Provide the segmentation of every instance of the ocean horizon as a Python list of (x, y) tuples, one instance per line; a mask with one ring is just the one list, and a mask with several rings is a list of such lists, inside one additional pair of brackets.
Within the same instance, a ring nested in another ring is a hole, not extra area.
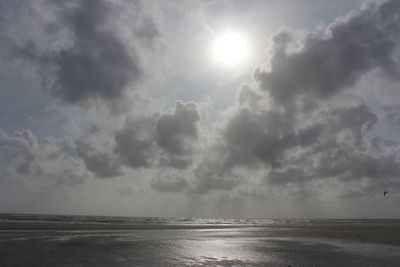
[(191, 217), (177, 217), (173, 216), (169, 217), (163, 216), (123, 216), (101, 215), (83, 215), (61, 214), (31, 213), (0, 213), (0, 223), (9, 222), (16, 222), (27, 223), (31, 222), (54, 223), (106, 224), (191, 224), (206, 224), (247, 225), (268, 225), (291, 224), (356, 224), (379, 223), (400, 223), (400, 218), (369, 218), (365, 217), (357, 218), (213, 218)]

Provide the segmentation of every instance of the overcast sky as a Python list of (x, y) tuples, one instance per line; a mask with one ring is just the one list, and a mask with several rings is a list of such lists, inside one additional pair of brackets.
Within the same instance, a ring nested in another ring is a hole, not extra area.
[[(264, 0), (260, 1), (228, 0), (193, 1), (79, 0), (64, 1), (46, 0), (1, 0), (0, 5), (0, 199), (0, 212), (149, 216), (206, 217), (353, 217), (400, 217), (400, 1), (320, 0)], [(224, 38), (230, 33), (238, 38)]]

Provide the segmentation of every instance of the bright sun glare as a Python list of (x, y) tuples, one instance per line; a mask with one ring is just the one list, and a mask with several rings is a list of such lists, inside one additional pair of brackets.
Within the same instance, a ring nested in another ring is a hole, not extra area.
[(214, 55), (217, 61), (228, 66), (233, 66), (238, 64), (244, 60), (247, 56), (248, 52), (247, 44), (245, 38), (239, 33), (231, 31), (222, 34), (218, 36), (215, 40), (213, 44), (213, 49)]

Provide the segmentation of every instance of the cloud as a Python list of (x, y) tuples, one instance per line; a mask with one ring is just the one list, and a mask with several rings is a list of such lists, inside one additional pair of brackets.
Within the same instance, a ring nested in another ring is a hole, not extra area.
[[(107, 103), (91, 111), (99, 122), (109, 128), (104, 130), (93, 128), (86, 134), (78, 137), (67, 146), (63, 138), (38, 138), (29, 131), (18, 131), (9, 135), (0, 131), (0, 170), (3, 176), (56, 184), (79, 184), (89, 177), (106, 178), (128, 176), (133, 179), (144, 174), (142, 183), (158, 192), (185, 193), (189, 195), (220, 194), (238, 194), (231, 199), (250, 198), (262, 200), (274, 198), (273, 188), (284, 188), (284, 194), (304, 198), (323, 187), (336, 186), (341, 189), (349, 185), (342, 196), (349, 197), (389, 185), (398, 186), (396, 178), (400, 173), (399, 144), (379, 138), (377, 109), (353, 92), (353, 88), (363, 76), (373, 71), (386, 79), (398, 79), (400, 72), (396, 57), (400, 26), (398, 12), (400, 5), (397, 1), (383, 1), (369, 4), (335, 21), (323, 31), (318, 30), (302, 35), (286, 32), (277, 33), (272, 39), (267, 62), (257, 67), (252, 76), (253, 80), (240, 87), (236, 105), (224, 111), (216, 125), (202, 125), (198, 103), (178, 101), (170, 110), (148, 107), (159, 103), (147, 99), (152, 93), (140, 95), (140, 82), (148, 77), (145, 68), (150, 67), (149, 75), (154, 75), (146, 88), (165, 90), (158, 77), (171, 62), (164, 63), (176, 55), (172, 52), (158, 61), (162, 66), (153, 66), (153, 61), (144, 59), (159, 59), (157, 54), (143, 53), (145, 49), (155, 49), (162, 36), (162, 23), (153, 17), (152, 10), (143, 13), (147, 3), (142, 1), (79, 0), (67, 2), (41, 0), (27, 4), (23, 12), (9, 21), (8, 39), (14, 44), (14, 57), (34, 64), (41, 76), (45, 89), (63, 104), (79, 106), (94, 102)], [(177, 87), (188, 75), (209, 78), (208, 82), (219, 80), (207, 76), (213, 68), (201, 74), (191, 70), (183, 74), (178, 70), (172, 70)], [(123, 111), (118, 118), (104, 118), (96, 112), (103, 108)], [(388, 120), (399, 121), (398, 106), (384, 106)], [(181, 21), (174, 17), (170, 28)], [(86, 128), (89, 115), (81, 120)], [(182, 39), (170, 38), (171, 44)], [(20, 23), (14, 18), (25, 18)], [(10, 25), (15, 22), (18, 31)], [(166, 87), (172, 87), (168, 78)], [(181, 32), (193, 31), (185, 28)]]
[(134, 30), (135, 36), (136, 36), (141, 40), (144, 45), (149, 46), (153, 46), (156, 40), (162, 36), (161, 30), (160, 29), (161, 25), (158, 25), (156, 21), (147, 17), (146, 17), (141, 20), (140, 26), (136, 29)]
[(155, 164), (156, 152), (156, 147), (154, 143), (154, 138), (155, 116), (151, 114), (150, 116), (130, 117), (125, 121), (124, 127), (115, 133), (115, 140), (116, 144), (115, 151), (122, 163), (127, 166), (134, 168), (145, 167), (150, 167)]
[(54, 84), (51, 88), (52, 93), (64, 101), (62, 102), (73, 104), (84, 102), (90, 99), (100, 99), (113, 100), (118, 99), (122, 96), (129, 82), (133, 80), (137, 80), (140, 76), (140, 69), (138, 61), (127, 48), (114, 30), (108, 27), (112, 16), (113, 6), (105, 1), (93, 1), (89, 0), (80, 2), (78, 7), (74, 8), (73, 14), (70, 18), (71, 27), (74, 34), (73, 44), (70, 48), (59, 51), (59, 53), (50, 59), (54, 67), (56, 78)]
[(384, 111), (385, 115), (386, 118), (391, 122), (396, 124), (400, 122), (400, 105), (386, 105), (381, 109)]
[(122, 174), (121, 170), (121, 166), (115, 161), (113, 156), (109, 154), (105, 153), (98, 153), (96, 154), (88, 154), (90, 155), (85, 154), (83, 155), (85, 164), (86, 164), (87, 169), (91, 171), (96, 174), (97, 177), (101, 178), (105, 178), (119, 176)]
[(61, 144), (51, 137), (39, 139), (28, 130), (17, 131), (9, 135), (0, 130), (0, 171), (3, 182), (7, 183), (11, 186), (24, 184), (30, 189), (39, 188), (43, 188), (54, 185), (76, 185), (82, 183), (84, 179), (88, 177), (86, 169), (80, 160), (72, 154)]
[[(34, 160), (35, 162), (38, 147), (38, 143), (37, 139), (29, 130), (19, 131), (15, 132), (10, 136), (0, 130), (0, 147), (2, 162), (4, 163), (3, 167), (10, 170), (16, 171), (17, 173), (24, 174), (28, 173), (32, 171)], [(12, 158), (12, 161), (9, 160)]]
[(235, 188), (239, 185), (239, 183), (237, 179), (232, 179), (232, 177), (216, 176), (212, 173), (208, 172), (206, 172), (204, 176), (199, 176), (202, 175), (198, 173), (194, 175), (197, 179), (194, 183), (194, 185), (190, 191), (191, 193), (200, 194), (205, 194), (210, 193), (210, 192), (215, 190), (230, 191)]
[(174, 193), (181, 192), (185, 190), (189, 187), (189, 182), (183, 176), (183, 172), (172, 172), (164, 170), (161, 170), (158, 175), (152, 179), (151, 183), (151, 187), (157, 191), (160, 192), (165, 192)]
[(250, 167), (254, 167), (261, 161), (267, 164), (274, 165), (279, 164), (279, 158), (283, 152), (290, 144), (287, 139), (295, 133), (290, 132), (290, 120), (286, 114), (272, 111), (261, 113), (254, 113), (249, 109), (239, 109), (227, 122), (222, 132), (224, 145), (224, 149), (227, 150), (229, 156), (228, 160), (230, 166), (241, 165)]
[[(338, 19), (328, 27), (325, 32), (311, 32), (299, 41), (297, 36), (285, 32), (279, 33), (273, 37), (273, 47), (268, 62), (255, 70), (253, 83), (242, 86), (238, 98), (238, 106), (227, 112), (215, 147), (221, 155), (219, 166), (224, 172), (213, 177), (224, 182), (224, 175), (239, 167), (266, 170), (264, 183), (270, 185), (303, 185), (319, 179), (333, 179), (344, 183), (349, 180), (360, 181), (365, 178), (372, 179), (381, 184), (399, 175), (397, 151), (381, 142), (377, 146), (373, 130), (378, 118), (360, 99), (353, 95), (346, 95), (360, 78), (371, 70), (380, 69), (382, 74), (396, 80), (399, 73), (399, 66), (394, 57), (396, 49), (395, 42), (400, 32), (397, 24), (399, 17), (390, 8), (400, 9), (396, 1), (387, 1), (368, 5), (360, 10)], [(200, 188), (222, 187), (218, 184), (207, 183), (208, 177)]]
[(242, 178), (242, 181), (247, 178), (234, 173), (232, 169), (227, 166), (227, 162), (225, 158), (224, 159), (225, 154), (217, 146), (211, 148), (204, 154), (202, 160), (198, 162), (193, 170), (192, 179), (192, 184), (189, 192), (196, 194), (206, 194), (216, 190), (223, 191), (229, 191), (239, 186), (241, 182), (240, 178)]
[[(393, 57), (395, 52), (395, 38), (399, 35), (392, 22), (398, 19), (394, 14), (385, 10), (391, 1), (367, 6), (360, 10), (338, 19), (323, 32), (317, 31), (301, 37), (284, 32), (273, 37), (273, 48), (268, 62), (254, 71), (254, 81), (241, 87), (238, 98), (238, 105), (225, 113), (215, 140), (203, 153), (202, 159), (196, 161), (190, 178), (191, 185), (187, 192), (198, 194), (206, 194), (216, 190), (229, 191), (248, 185), (251, 179), (245, 176), (252, 170), (264, 170), (265, 174), (261, 184), (273, 186), (290, 185), (293, 194), (303, 198), (309, 194), (311, 189), (306, 186), (319, 179), (333, 179), (341, 183), (366, 179), (376, 179), (377, 185), (399, 174), (398, 168), (393, 168), (398, 160), (395, 152), (382, 143), (376, 145), (373, 130), (379, 118), (356, 96), (345, 96), (362, 76), (372, 70), (378, 69), (387, 77), (395, 79), (399, 69)], [(175, 156), (187, 150), (181, 134), (189, 131), (176, 132), (179, 128), (175, 124), (179, 122), (184, 126), (183, 119), (178, 119), (178, 103), (176, 113), (162, 116), (158, 120), (156, 128), (159, 132), (155, 134), (157, 145), (170, 155)], [(383, 166), (391, 167), (386, 173)], [(381, 15), (385, 17), (385, 21), (380, 20)], [(185, 129), (193, 129), (193, 125)]]
[[(143, 12), (144, 4), (136, 6), (128, 1), (118, 1), (96, 0), (65, 2), (44, 0), (33, 3), (26, 3), (20, 7), (9, 4), (5, 5), (13, 16), (2, 22), (11, 29), (3, 30), (7, 33), (3, 39), (13, 44), (13, 54), (16, 59), (21, 59), (33, 64), (36, 68), (36, 72), (43, 82), (45, 89), (58, 100), (65, 104), (72, 105), (86, 105), (98, 100), (116, 106), (120, 105), (121, 101), (129, 95), (129, 90), (138, 90), (138, 83), (142, 80), (144, 73), (138, 49), (134, 44), (144, 40), (148, 43), (154, 43), (161, 34), (153, 15), (148, 12)], [(131, 25), (128, 32), (126, 25)], [(123, 18), (130, 20), (128, 24)], [(147, 44), (146, 49), (151, 48)]]
[(185, 104), (178, 100), (175, 107), (175, 110), (173, 114), (163, 114), (158, 118), (156, 126), (155, 141), (163, 150), (168, 155), (167, 164), (171, 164), (177, 167), (186, 167), (190, 162), (190, 157), (194, 152), (196, 143), (199, 137), (199, 125), (200, 117), (196, 103), (190, 102)]
[(352, 86), (361, 76), (371, 69), (378, 68), (388, 75), (394, 78), (399, 76), (399, 67), (393, 57), (395, 46), (395, 41), (400, 32), (398, 28), (393, 26), (400, 20), (394, 11), (389, 12), (388, 6), (399, 9), (398, 5), (393, 1), (388, 1), (380, 5), (370, 5), (359, 11), (353, 12), (331, 24), (323, 34), (311, 33), (304, 37), (303, 44), (298, 50), (291, 53), (287, 51), (293, 43), (292, 36), (285, 32), (277, 34), (273, 39), (273, 49), (269, 64), (270, 71), (265, 71), (259, 68), (255, 72), (254, 76), (256, 81), (260, 83), (260, 88), (267, 91), (276, 103), (289, 103), (299, 97), (325, 98), (335, 94), (339, 91)]
[(76, 152), (83, 160), (85, 164), (87, 169), (93, 173), (99, 178), (106, 178), (120, 176), (123, 174), (121, 168), (122, 167), (116, 156), (112, 153), (114, 145), (111, 139), (104, 134), (99, 128), (92, 127), (88, 133), (79, 139), (76, 143)]
[(198, 125), (200, 117), (195, 103), (185, 103), (178, 101), (176, 105), (173, 113), (153, 114), (129, 117), (125, 122), (124, 127), (119, 130), (115, 133), (115, 140), (116, 144), (115, 151), (118, 155), (122, 163), (132, 168), (162, 166), (178, 168), (184, 168), (190, 163), (193, 155), (196, 141), (199, 138)]

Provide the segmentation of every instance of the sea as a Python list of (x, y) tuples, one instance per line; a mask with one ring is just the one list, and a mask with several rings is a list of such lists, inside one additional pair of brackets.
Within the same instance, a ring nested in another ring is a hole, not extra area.
[(201, 225), (280, 225), (292, 224), (294, 225), (315, 224), (362, 224), (391, 223), (400, 224), (400, 219), (371, 219), (367, 218), (347, 219), (323, 219), (315, 218), (311, 219), (299, 218), (276, 218), (272, 219), (254, 218), (241, 219), (213, 218), (188, 218), (166, 217), (139, 217), (117, 216), (94, 216), (72, 215), (33, 214), (15, 214), (10, 213), (6, 214), (0, 214), (0, 222), (13, 222), (36, 223), (40, 222), (45, 223), (87, 224), (122, 224), (127, 225), (150, 224), (161, 224), (174, 225), (178, 224)]
[(267, 219), (182, 218), (168, 217), (125, 217), (103, 216), (50, 215), (38, 214), (0, 214), (0, 266), (8, 267), (31, 266), (191, 266), (228, 266), (232, 267), (287, 266), (400, 266), (400, 219), (287, 219), (283, 218)]

